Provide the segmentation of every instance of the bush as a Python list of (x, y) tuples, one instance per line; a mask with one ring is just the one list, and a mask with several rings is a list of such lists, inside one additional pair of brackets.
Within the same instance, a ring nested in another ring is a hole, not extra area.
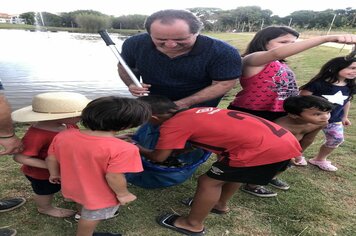
[(85, 14), (81, 15), (78, 15), (75, 20), (79, 27), (83, 28), (86, 32), (91, 32), (93, 33), (103, 29), (111, 28), (111, 22), (110, 17), (106, 16), (89, 14)]

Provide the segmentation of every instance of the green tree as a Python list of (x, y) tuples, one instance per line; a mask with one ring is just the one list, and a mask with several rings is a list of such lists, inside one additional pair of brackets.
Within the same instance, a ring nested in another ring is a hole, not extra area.
[(61, 27), (62, 25), (62, 17), (55, 14), (54, 14), (47, 12), (40, 12), (36, 14), (36, 18), (38, 25), (42, 26)]
[(197, 8), (188, 8), (188, 10), (194, 13), (202, 22), (204, 26), (204, 30), (205, 30), (209, 31), (214, 30), (214, 25), (217, 21), (217, 17), (218, 17), (217, 13), (221, 11), (223, 11), (219, 8), (205, 8), (199, 7)]
[(315, 24), (314, 20), (316, 17), (316, 12), (308, 10), (303, 10), (299, 11), (296, 11), (292, 13), (289, 17), (292, 18), (292, 24), (291, 26), (295, 27), (304, 28), (306, 29), (313, 28)]
[(103, 29), (111, 28), (111, 21), (110, 17), (105, 15), (85, 14), (81, 14), (76, 16), (75, 21), (78, 25), (79, 27), (84, 29), (87, 32), (91, 32), (93, 33)]
[(134, 14), (132, 15), (125, 15), (118, 17), (114, 18), (112, 23), (112, 27), (115, 29), (144, 29), (144, 24), (145, 20), (147, 17), (147, 15), (144, 15)]
[(36, 13), (34, 12), (25, 12), (27, 13), (23, 13), (18, 16), (23, 19), (24, 19), (26, 24), (30, 25), (34, 25), (35, 23), (35, 17)]

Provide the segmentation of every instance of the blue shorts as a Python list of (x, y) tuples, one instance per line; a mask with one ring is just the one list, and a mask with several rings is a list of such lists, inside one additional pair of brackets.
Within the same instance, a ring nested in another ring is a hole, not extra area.
[(29, 176), (25, 175), (26, 177), (31, 183), (32, 188), (34, 192), (38, 195), (51, 195), (60, 191), (61, 187), (61, 185), (59, 184), (53, 184), (48, 181), (50, 180), (42, 180), (33, 178)]
[(266, 185), (274, 178), (276, 174), (287, 169), (290, 160), (285, 160), (285, 161), (264, 165), (248, 167), (231, 167), (224, 164), (220, 162), (215, 162), (212, 166), (207, 172), (207, 176), (213, 179), (229, 182), (247, 183), (252, 184), (262, 185)]

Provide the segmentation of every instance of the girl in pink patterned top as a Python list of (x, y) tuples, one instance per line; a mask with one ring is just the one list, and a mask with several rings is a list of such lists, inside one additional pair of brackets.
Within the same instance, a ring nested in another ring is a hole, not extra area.
[[(235, 98), (228, 107), (230, 109), (244, 111), (272, 121), (286, 115), (283, 109), (283, 101), (287, 98), (298, 94), (298, 90), (295, 76), (291, 69), (286, 65), (284, 59), (288, 57), (327, 42), (331, 42), (353, 44), (356, 42), (356, 35), (332, 35), (320, 36), (309, 39), (296, 42), (300, 34), (289, 27), (281, 26), (270, 26), (258, 32), (249, 44), (243, 58), (243, 70), (240, 82), (242, 90), (236, 94)], [(248, 185), (244, 190), (256, 196), (269, 197), (277, 196), (277, 194), (262, 187), (253, 187)], [(271, 185), (280, 189), (288, 190), (289, 186), (278, 179), (273, 179)]]

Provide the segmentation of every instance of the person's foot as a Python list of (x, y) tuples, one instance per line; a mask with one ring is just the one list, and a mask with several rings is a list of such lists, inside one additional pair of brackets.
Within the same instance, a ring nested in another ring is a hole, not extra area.
[(4, 228), (0, 228), (0, 236), (15, 236), (17, 233), (18, 232), (14, 229)]
[(327, 171), (333, 172), (338, 170), (338, 168), (336, 166), (332, 165), (330, 161), (324, 160), (321, 161), (313, 159), (309, 159), (308, 161), (309, 163), (318, 167), (322, 170)]
[(293, 158), (291, 161), (293, 165), (298, 166), (307, 166), (307, 162), (304, 156), (298, 156), (300, 157)]
[(105, 233), (107, 232), (103, 233), (99, 232), (95, 232), (91, 235), (94, 236), (122, 236), (122, 234), (114, 233)]
[[(221, 214), (225, 214), (229, 212), (230, 210), (226, 205), (222, 205), (216, 204), (213, 209), (211, 209), (210, 213)], [(193, 197), (189, 197), (189, 198), (184, 199), (180, 201), (183, 204), (187, 206), (191, 207), (193, 203)]]
[(239, 189), (242, 191), (250, 194), (255, 196), (262, 197), (274, 197), (278, 194), (262, 186), (250, 187), (246, 184)]
[(13, 210), (25, 204), (26, 200), (27, 199), (20, 197), (16, 197), (18, 198), (15, 198), (3, 200), (0, 201), (0, 212), (4, 212)]
[(270, 185), (276, 188), (283, 190), (288, 190), (290, 187), (287, 183), (279, 179), (275, 178), (276, 179), (272, 179), (269, 183), (269, 185)]
[[(166, 213), (156, 218), (156, 222), (163, 227), (173, 230), (185, 235), (196, 236), (201, 236), (205, 235), (205, 229), (203, 228), (202, 230), (198, 231), (197, 231), (190, 226), (190, 228), (183, 228), (182, 225), (179, 224), (178, 219), (181, 219), (181, 216), (173, 213)], [(187, 226), (186, 224), (183, 226)]]
[(61, 208), (55, 207), (52, 208), (43, 210), (44, 209), (38, 209), (38, 211), (39, 213), (48, 215), (54, 217), (63, 218), (73, 216), (75, 213), (75, 211), (68, 209)]

